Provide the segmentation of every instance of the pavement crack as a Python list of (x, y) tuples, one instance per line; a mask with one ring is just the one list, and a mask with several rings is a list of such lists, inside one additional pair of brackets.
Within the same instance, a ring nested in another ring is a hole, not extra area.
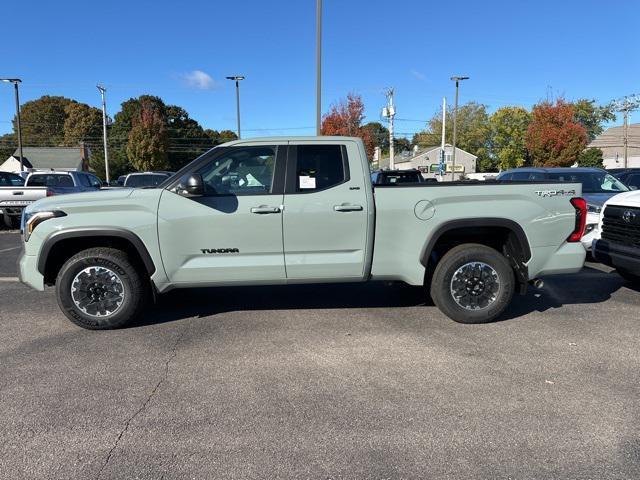
[(109, 463), (113, 454), (117, 448), (120, 441), (129, 428), (134, 419), (145, 410), (148, 405), (168, 376), (169, 366), (173, 359), (176, 358), (178, 346), (187, 331), (188, 325), (186, 325), (174, 343), (166, 360), (164, 366), (164, 371), (161, 377), (138, 410), (133, 413), (126, 421), (124, 426), (117, 437), (106, 458), (95, 478), (97, 480), (101, 477), (102, 473)]

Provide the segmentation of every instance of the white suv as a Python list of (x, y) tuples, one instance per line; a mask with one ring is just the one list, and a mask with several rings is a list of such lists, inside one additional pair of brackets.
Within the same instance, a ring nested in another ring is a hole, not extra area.
[(603, 205), (599, 226), (598, 237), (593, 241), (592, 252), (595, 258), (602, 263), (616, 268), (619, 274), (627, 280), (640, 286), (640, 191), (631, 191), (614, 196)]

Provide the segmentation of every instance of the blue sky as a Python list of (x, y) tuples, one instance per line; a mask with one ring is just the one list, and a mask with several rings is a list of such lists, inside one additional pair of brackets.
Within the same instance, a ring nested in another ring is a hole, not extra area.
[[(241, 85), (243, 137), (273, 134), (314, 134), (315, 114), (315, 0), (155, 1), (25, 1), (3, 2), (0, 15), (10, 27), (0, 45), (0, 76), (22, 77), (22, 102), (44, 95), (62, 95), (97, 106), (101, 105), (96, 83), (103, 82), (108, 88), (109, 114), (117, 113), (121, 101), (145, 93), (159, 95), (168, 103), (181, 105), (206, 128), (235, 130), (235, 99), (232, 84), (223, 77), (238, 73), (248, 77)], [(350, 91), (361, 94), (366, 106), (367, 121), (379, 120), (385, 86), (396, 87), (397, 132), (409, 135), (425, 125), (416, 121), (430, 118), (439, 108), (443, 95), (452, 102), (454, 89), (449, 77), (456, 73), (470, 76), (461, 89), (460, 102), (475, 101), (487, 104), (493, 110), (504, 105), (531, 105), (550, 93), (570, 99), (593, 98), (603, 102), (640, 90), (640, 41), (637, 32), (640, 5), (637, 1), (555, 0), (517, 1), (324, 0), (323, 87), (323, 111)], [(14, 110), (11, 86), (0, 83), (0, 134), (9, 131)], [(640, 121), (640, 114), (636, 112), (631, 121)]]

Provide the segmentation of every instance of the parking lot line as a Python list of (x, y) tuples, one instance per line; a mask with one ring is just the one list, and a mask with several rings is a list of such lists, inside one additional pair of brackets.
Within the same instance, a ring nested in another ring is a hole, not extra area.
[(17, 277), (0, 277), (0, 282), (19, 282), (19, 278)]
[(19, 249), (20, 248), (22, 248), (19, 246), (14, 246), (16, 247), (12, 247), (3, 249), (0, 250), (0, 253), (6, 252)]

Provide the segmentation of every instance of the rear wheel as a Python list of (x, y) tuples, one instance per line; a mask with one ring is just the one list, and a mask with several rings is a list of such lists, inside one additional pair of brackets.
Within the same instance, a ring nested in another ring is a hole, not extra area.
[(63, 312), (73, 323), (88, 329), (110, 329), (122, 327), (132, 320), (144, 309), (148, 296), (148, 284), (139, 273), (139, 269), (124, 251), (111, 248), (92, 248), (80, 252), (72, 257), (62, 266), (56, 281), (56, 294), (59, 306)]
[(431, 297), (438, 308), (447, 316), (459, 323), (486, 323), (494, 320), (501, 315), (511, 302), (515, 288), (514, 273), (507, 259), (494, 249), (480, 244), (464, 244), (450, 249), (436, 266), (430, 286)]

